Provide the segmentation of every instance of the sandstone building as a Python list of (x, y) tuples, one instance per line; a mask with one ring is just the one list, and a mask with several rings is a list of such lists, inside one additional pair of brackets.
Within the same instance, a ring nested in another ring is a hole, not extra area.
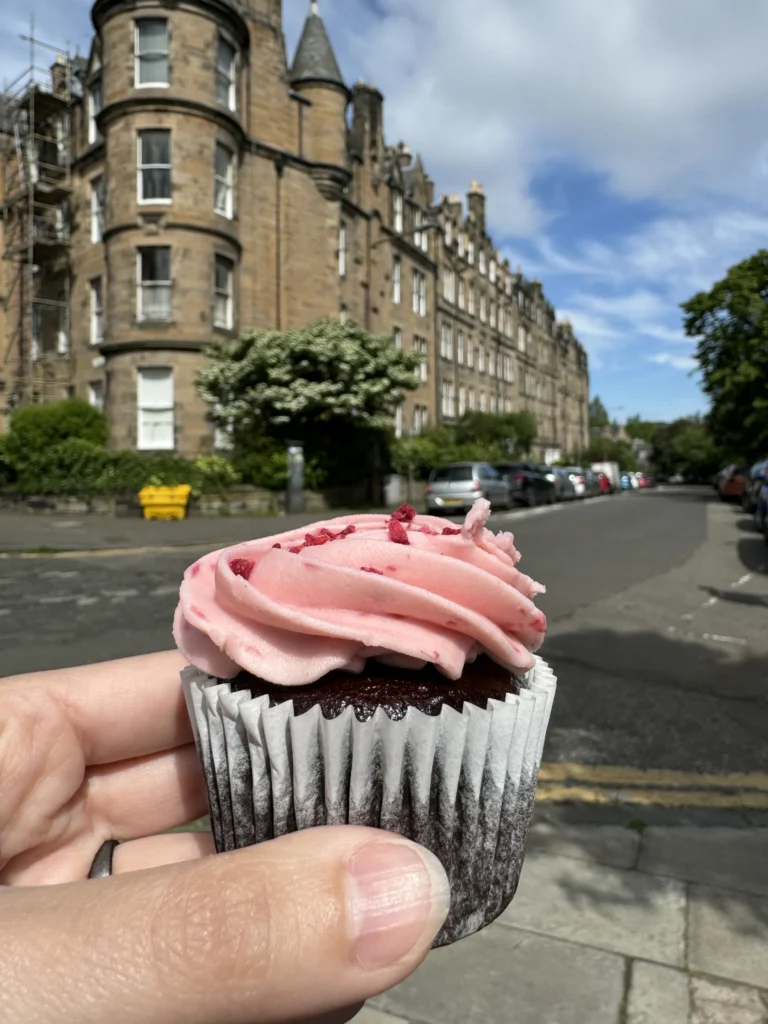
[(538, 455), (580, 452), (588, 443), (588, 372), (586, 354), (567, 323), (558, 323), (539, 282), (527, 280), (498, 255), (488, 231), (484, 189), (472, 182), (465, 204), (459, 196), (435, 198), (433, 182), (407, 146), (386, 144), (383, 95), (371, 84), (346, 85), (314, 1), (291, 65), (286, 62), (281, 0), (96, 0), (91, 13), (95, 32), (88, 60), (59, 57), (46, 81), (26, 76), (7, 94), (0, 120), (4, 202), (0, 371), (0, 423), (18, 405), (79, 395), (106, 410), (112, 446), (193, 454), (212, 451), (218, 442), (193, 381), (208, 341), (250, 327), (298, 328), (325, 314), (352, 319), (424, 354), (420, 389), (408, 396), (395, 421), (399, 433), (458, 418), (467, 410), (532, 410), (539, 424)]

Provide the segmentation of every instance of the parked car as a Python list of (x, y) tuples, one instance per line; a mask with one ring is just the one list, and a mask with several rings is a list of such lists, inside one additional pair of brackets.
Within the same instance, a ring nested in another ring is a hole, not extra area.
[(609, 495), (614, 493), (614, 485), (605, 472), (599, 472), (597, 475), (601, 495)]
[(564, 467), (565, 472), (567, 473), (574, 487), (576, 498), (580, 499), (586, 497), (586, 489), (585, 471), (579, 467)]
[(746, 467), (733, 465), (728, 467), (720, 477), (717, 488), (720, 499), (726, 501), (735, 499), (740, 501), (747, 484), (748, 471)]
[(759, 532), (763, 533), (766, 538), (766, 543), (768, 543), (768, 482), (764, 482), (759, 490), (756, 501), (755, 508), (753, 515), (755, 526)]
[(586, 497), (595, 497), (600, 496), (601, 492), (599, 477), (598, 473), (597, 473), (592, 470), (586, 470), (584, 474), (586, 493)]
[(764, 484), (768, 479), (768, 459), (763, 459), (754, 464), (750, 470), (742, 496), (742, 508), (748, 514), (752, 514), (756, 511), (759, 495)]
[(575, 486), (569, 473), (564, 469), (560, 467), (551, 467), (551, 473), (554, 478), (555, 494), (556, 501), (561, 502), (575, 500), (577, 496)]
[(548, 473), (538, 465), (527, 462), (507, 462), (494, 464), (494, 468), (509, 485), (511, 497), (514, 503), (531, 507), (543, 504), (555, 504), (555, 485), (548, 477)]
[(482, 462), (466, 462), (450, 464), (433, 470), (426, 487), (426, 500), (428, 514), (458, 513), (467, 512), (478, 498), (486, 498), (494, 508), (511, 508), (513, 503), (509, 485), (490, 464)]

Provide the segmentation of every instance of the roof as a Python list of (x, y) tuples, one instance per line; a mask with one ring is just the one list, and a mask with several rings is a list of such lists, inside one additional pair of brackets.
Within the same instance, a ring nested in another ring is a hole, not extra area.
[(347, 89), (324, 24), (320, 15), (316, 0), (312, 0), (310, 8), (296, 52), (290, 74), (290, 81), (293, 85), (303, 82), (322, 82), (339, 86)]

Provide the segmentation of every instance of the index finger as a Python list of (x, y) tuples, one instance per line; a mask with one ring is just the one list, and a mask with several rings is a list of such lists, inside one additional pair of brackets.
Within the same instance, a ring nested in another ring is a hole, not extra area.
[(180, 681), (180, 672), (187, 662), (177, 650), (99, 664), (38, 673), (5, 679), (0, 686), (23, 688), (24, 698), (33, 704), (37, 700), (53, 699), (78, 733), (87, 765), (98, 765), (156, 753), (192, 742), (193, 736)]

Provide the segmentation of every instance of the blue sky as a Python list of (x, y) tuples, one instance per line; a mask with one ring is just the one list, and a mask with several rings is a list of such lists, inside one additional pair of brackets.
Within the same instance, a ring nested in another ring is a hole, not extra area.
[[(539, 277), (560, 316), (570, 318), (590, 354), (592, 387), (619, 420), (636, 412), (656, 420), (705, 410), (706, 403), (691, 372), (693, 346), (681, 333), (679, 303), (721, 276), (728, 267), (768, 243), (768, 64), (763, 53), (768, 31), (768, 5), (762, 0), (673, 0), (484, 0), (480, 6), (461, 0), (319, 0), (346, 80), (371, 80), (386, 94), (385, 129), (389, 142), (405, 141), (422, 156), (439, 193), (464, 193), (473, 177), (487, 188), (489, 228), (499, 248), (530, 277)], [(47, 40), (87, 51), (90, 25), (86, 0), (34, 0), (39, 31)], [(19, 2), (3, 18), (0, 65), (8, 79), (23, 67), (27, 52), (17, 35), (27, 31), (31, 7)], [(309, 4), (303, 0), (285, 0), (285, 29), (291, 54)]]

